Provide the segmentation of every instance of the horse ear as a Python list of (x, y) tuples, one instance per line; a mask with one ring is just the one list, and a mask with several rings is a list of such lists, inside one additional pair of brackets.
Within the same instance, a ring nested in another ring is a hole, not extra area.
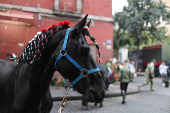
[(91, 22), (91, 18), (87, 25), (89, 29), (89, 27)]
[(8, 57), (8, 55), (10, 54), (6, 53)]
[(85, 25), (88, 14), (81, 20), (81, 21), (72, 28), (72, 32), (79, 33)]

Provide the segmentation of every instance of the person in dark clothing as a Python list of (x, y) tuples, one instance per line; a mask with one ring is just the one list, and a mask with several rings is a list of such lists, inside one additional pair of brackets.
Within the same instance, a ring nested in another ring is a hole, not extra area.
[(128, 85), (131, 79), (131, 73), (130, 68), (125, 64), (127, 63), (122, 63), (123, 68), (120, 69), (118, 81), (120, 81), (120, 86), (121, 92), (123, 99), (122, 104), (125, 104), (126, 100), (126, 93)]
[(150, 83), (150, 91), (155, 91), (155, 89), (153, 89), (153, 84), (154, 72), (156, 61), (157, 60), (153, 59), (152, 60), (147, 66), (145, 70), (146, 76), (146, 82), (142, 83), (143, 84), (138, 85), (138, 91), (140, 91), (140, 87), (141, 87)]
[(168, 74), (166, 75), (170, 76), (170, 59), (167, 65), (168, 66), (168, 70), (167, 68)]
[(170, 59), (167, 65), (169, 68), (170, 70)]

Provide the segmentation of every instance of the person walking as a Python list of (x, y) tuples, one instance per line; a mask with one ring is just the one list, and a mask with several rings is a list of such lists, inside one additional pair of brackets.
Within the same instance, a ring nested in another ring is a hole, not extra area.
[(120, 86), (121, 92), (123, 99), (122, 104), (125, 104), (126, 102), (126, 93), (128, 85), (131, 79), (131, 73), (130, 68), (125, 64), (127, 63), (122, 63), (123, 68), (120, 69), (119, 74), (118, 81), (120, 82)]
[(115, 78), (116, 82), (115, 81), (114, 85), (119, 84), (118, 81), (119, 72), (120, 68), (119, 66), (120, 66), (118, 59), (117, 59), (115, 64), (113, 66), (113, 74)]
[(170, 59), (167, 65), (170, 70)]
[(130, 59), (129, 67), (131, 71), (132, 78), (132, 82), (135, 74), (135, 69), (134, 62), (131, 60)]
[(164, 60), (161, 65), (159, 67), (159, 73), (161, 74), (162, 78), (162, 85), (165, 86), (165, 80), (164, 82), (165, 78), (166, 76), (167, 78), (167, 68), (169, 67), (166, 66)]
[(168, 67), (167, 72), (168, 70), (167, 76), (170, 76), (170, 59), (167, 65)]
[(150, 91), (155, 91), (153, 88), (153, 82), (154, 74), (154, 70), (156, 61), (157, 60), (153, 59), (152, 60), (147, 66), (145, 70), (146, 76), (146, 82), (142, 83), (144, 84), (138, 85), (138, 91), (140, 91), (140, 87), (146, 85), (150, 83), (148, 82), (151, 82), (150, 87)]
[(110, 73), (111, 75), (112, 71), (113, 65), (112, 63), (112, 59), (110, 57), (109, 61), (106, 62), (105, 66)]

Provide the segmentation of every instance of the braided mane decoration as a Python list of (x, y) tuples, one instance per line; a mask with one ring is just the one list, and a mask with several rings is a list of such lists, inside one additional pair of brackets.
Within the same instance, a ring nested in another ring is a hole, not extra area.
[[(40, 58), (44, 49), (45, 49), (45, 46), (49, 41), (53, 35), (57, 33), (58, 30), (63, 30), (61, 29), (69, 28), (69, 26), (70, 22), (67, 20), (63, 21), (65, 22), (60, 22), (59, 25), (55, 24), (54, 24), (47, 29), (45, 28), (42, 29), (42, 32), (38, 32), (30, 42), (29, 40), (29, 42), (23, 51), (23, 53), (21, 53), (19, 61), (24, 60), (30, 61), (28, 63), (31, 64), (33, 63), (36, 58)], [(27, 63), (25, 64), (28, 65)]]

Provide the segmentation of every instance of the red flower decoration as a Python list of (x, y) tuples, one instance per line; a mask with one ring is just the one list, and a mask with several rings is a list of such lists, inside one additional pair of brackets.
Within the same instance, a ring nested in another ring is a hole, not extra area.
[(64, 23), (65, 26), (69, 26), (70, 22), (67, 20), (65, 20)]
[(48, 30), (51, 29), (52, 29), (52, 27), (51, 25), (48, 29)]
[(43, 28), (42, 31), (43, 32), (47, 31), (47, 29), (45, 28)]
[(53, 24), (52, 27), (53, 28), (57, 26), (57, 24)]
[(60, 21), (62, 22), (59, 22), (59, 25), (62, 26), (64, 25), (64, 22)]

